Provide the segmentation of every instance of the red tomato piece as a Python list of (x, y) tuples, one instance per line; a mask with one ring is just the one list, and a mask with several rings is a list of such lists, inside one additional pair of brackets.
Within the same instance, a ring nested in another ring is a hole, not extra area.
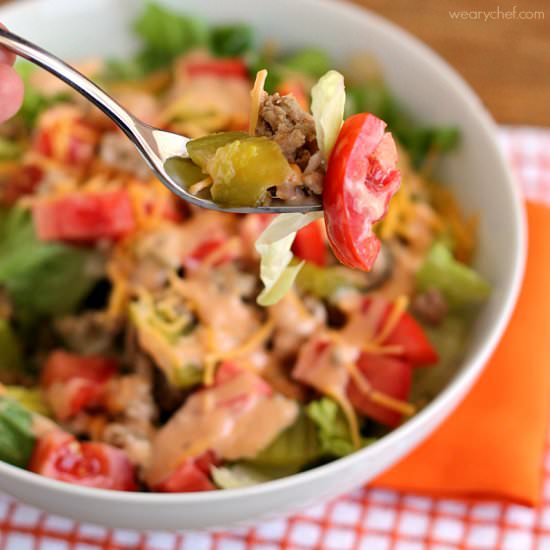
[[(432, 365), (439, 360), (437, 352), (429, 340), (420, 324), (405, 310), (389, 335), (381, 344), (391, 346), (398, 346), (402, 348), (402, 353), (396, 355), (400, 356), (416, 366)], [(379, 330), (383, 327), (388, 317), (391, 313), (393, 305), (387, 302), (383, 307), (379, 323)], [(371, 304), (371, 298), (366, 298), (363, 302), (363, 308), (366, 313)]]
[(415, 366), (432, 365), (438, 362), (439, 358), (437, 352), (428, 339), (425, 332), (417, 322), (408, 312), (404, 312), (399, 321), (383, 344), (401, 346), (404, 351), (404, 357)]
[(367, 271), (371, 269), (380, 249), (380, 243), (372, 230), (372, 225), (385, 215), (391, 198), (400, 186), (400, 172), (396, 170), (397, 154), (392, 135), (385, 132), (386, 123), (370, 113), (363, 113), (348, 118), (343, 125), (329, 159), (323, 194), (323, 204), (328, 238), (334, 253), (341, 262), (349, 267)]
[[(193, 271), (200, 267), (203, 261), (216, 251), (219, 248), (225, 244), (228, 240), (226, 236), (217, 236), (206, 240), (200, 243), (188, 256), (183, 259), (182, 264), (186, 269)], [(237, 258), (237, 255), (232, 251), (229, 250), (216, 260), (213, 265), (218, 266), (231, 261)]]
[(213, 451), (207, 451), (198, 457), (185, 459), (176, 470), (172, 473), (163, 481), (152, 489), (159, 492), (194, 492), (214, 490), (215, 488), (210, 479), (210, 468), (220, 463)]
[[(99, 133), (91, 126), (81, 119), (74, 117), (46, 120), (46, 123), (39, 127), (35, 136), (33, 146), (34, 150), (42, 155), (55, 160), (64, 164), (75, 166), (89, 164), (94, 158), (97, 145), (99, 141)], [(66, 134), (67, 138), (57, 147), (54, 136), (59, 133)]]
[(324, 233), (321, 220), (318, 220), (300, 229), (297, 233), (292, 248), (293, 253), (300, 259), (313, 263), (321, 267), (326, 266), (328, 259), (328, 252), (324, 237)]
[(33, 208), (33, 217), (38, 238), (44, 241), (58, 240), (76, 242), (88, 242), (103, 238), (117, 239), (129, 233), (135, 228), (135, 220), (130, 196), (126, 190), (118, 190), (102, 192), (75, 192), (56, 198), (37, 201)]
[(78, 485), (106, 489), (126, 491), (132, 491), (137, 489), (135, 478), (135, 469), (125, 453), (121, 450), (103, 443), (78, 442), (74, 436), (61, 431), (52, 431), (39, 439), (32, 454), (29, 469), (34, 472), (43, 476)]
[(191, 61), (185, 64), (185, 70), (190, 77), (208, 75), (222, 77), (231, 77), (235, 78), (248, 79), (248, 70), (246, 65), (242, 59), (238, 58), (226, 58), (222, 59), (216, 59), (200, 61)]
[(56, 418), (60, 420), (65, 420), (72, 417), (82, 410), (99, 406), (102, 402), (107, 385), (117, 371), (117, 362), (111, 359), (102, 357), (85, 357), (73, 354), (60, 350), (56, 350), (50, 354), (43, 368), (41, 378), (41, 385), (45, 391), (48, 402), (52, 409)]
[[(372, 388), (398, 400), (407, 401), (412, 381), (412, 368), (410, 364), (399, 359), (376, 354), (369, 354), (363, 353), (360, 358), (357, 365), (359, 369)], [(402, 414), (394, 410), (374, 402), (358, 388), (354, 381), (349, 381), (347, 392), (352, 405), (359, 411), (369, 417), (374, 419), (383, 424), (393, 427), (397, 426), (402, 420)]]
[[(244, 369), (231, 361), (225, 361), (217, 368), (214, 380), (214, 386), (218, 386), (230, 381), (232, 379), (242, 373)], [(270, 385), (266, 382), (260, 376), (256, 376), (256, 380), (254, 386), (254, 388), (259, 395), (270, 396), (274, 393)], [(241, 400), (241, 396), (236, 396), (235, 400)], [(250, 394), (242, 394), (246, 397), (251, 397)], [(222, 402), (221, 406), (224, 406)]]

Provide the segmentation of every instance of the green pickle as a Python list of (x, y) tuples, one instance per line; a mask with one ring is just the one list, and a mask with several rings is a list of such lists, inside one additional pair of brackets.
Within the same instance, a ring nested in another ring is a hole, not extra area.
[(186, 189), (207, 177), (200, 167), (196, 165), (188, 158), (172, 157), (165, 162), (165, 169), (168, 175), (175, 181)]
[(205, 170), (209, 161), (214, 157), (218, 149), (228, 144), (237, 140), (245, 140), (251, 136), (243, 132), (223, 132), (212, 134), (192, 140), (187, 143), (187, 151), (194, 164), (199, 166)]
[(218, 204), (229, 207), (252, 206), (260, 205), (266, 197), (268, 188), (282, 184), (289, 176), (291, 169), (278, 144), (263, 137), (250, 137), (245, 140), (238, 140), (219, 148), (208, 164), (207, 170), (214, 182), (210, 190), (212, 198)]

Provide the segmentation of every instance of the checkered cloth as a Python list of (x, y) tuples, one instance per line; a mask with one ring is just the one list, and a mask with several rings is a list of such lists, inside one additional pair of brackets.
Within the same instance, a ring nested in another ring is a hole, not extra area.
[[(549, 437), (544, 470), (543, 502), (535, 509), (499, 502), (474, 502), (424, 497), (376, 489), (361, 489), (292, 517), (260, 524), (253, 528), (211, 533), (189, 532), (176, 533), (154, 532), (143, 534), (132, 531), (107, 529), (50, 515), (19, 503), (0, 493), (0, 550), (291, 550), (422, 550), (427, 548), (435, 550), (482, 549), (523, 550), (550, 550), (550, 441)], [(537, 130), (529, 128), (503, 128), (500, 133), (501, 143), (518, 177), (527, 198), (550, 204), (550, 130)]]

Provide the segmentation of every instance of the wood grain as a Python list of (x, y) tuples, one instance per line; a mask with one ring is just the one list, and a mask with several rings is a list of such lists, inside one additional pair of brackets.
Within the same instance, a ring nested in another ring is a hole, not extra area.
[[(368, 8), (393, 21), (424, 41), (454, 66), (474, 88), (499, 123), (550, 125), (550, 2), (546, 0), (437, 0), (351, 0), (357, 4)], [(473, 12), (484, 10), (478, 17), (472, 13), (465, 19), (452, 19), (450, 10)], [(520, 19), (520, 12), (543, 12), (543, 16), (536, 19)], [(516, 14), (508, 20), (504, 12), (513, 10), (516, 5)], [(484, 22), (485, 12), (488, 20)], [(7, 0), (0, 0), (1, 5)]]
[[(546, 0), (504, 0), (490, 1), (468, 0), (425, 0), (421, 1), (405, 0), (352, 0), (357, 4), (364, 6), (396, 23), (421, 39), (448, 61), (469, 83), (476, 91), (498, 122), (514, 124), (550, 125), (550, 2)], [(485, 22), (485, 14), (469, 14), (467, 19), (452, 19), (450, 10), (473, 12), (481, 10), (488, 14)], [(535, 17), (534, 12), (544, 12), (535, 19), (520, 19), (520, 12), (530, 12), (521, 17)], [(516, 14), (507, 19), (504, 13), (513, 9), (516, 5)]]

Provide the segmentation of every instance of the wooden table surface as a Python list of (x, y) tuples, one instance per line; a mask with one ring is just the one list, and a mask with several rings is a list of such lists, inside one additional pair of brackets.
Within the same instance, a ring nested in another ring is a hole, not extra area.
[[(386, 17), (411, 32), (429, 45), (454, 66), (475, 89), (498, 122), (514, 124), (550, 125), (550, 2), (546, 0), (438, 0), (351, 0)], [(0, 0), (1, 5), (7, 0)]]

